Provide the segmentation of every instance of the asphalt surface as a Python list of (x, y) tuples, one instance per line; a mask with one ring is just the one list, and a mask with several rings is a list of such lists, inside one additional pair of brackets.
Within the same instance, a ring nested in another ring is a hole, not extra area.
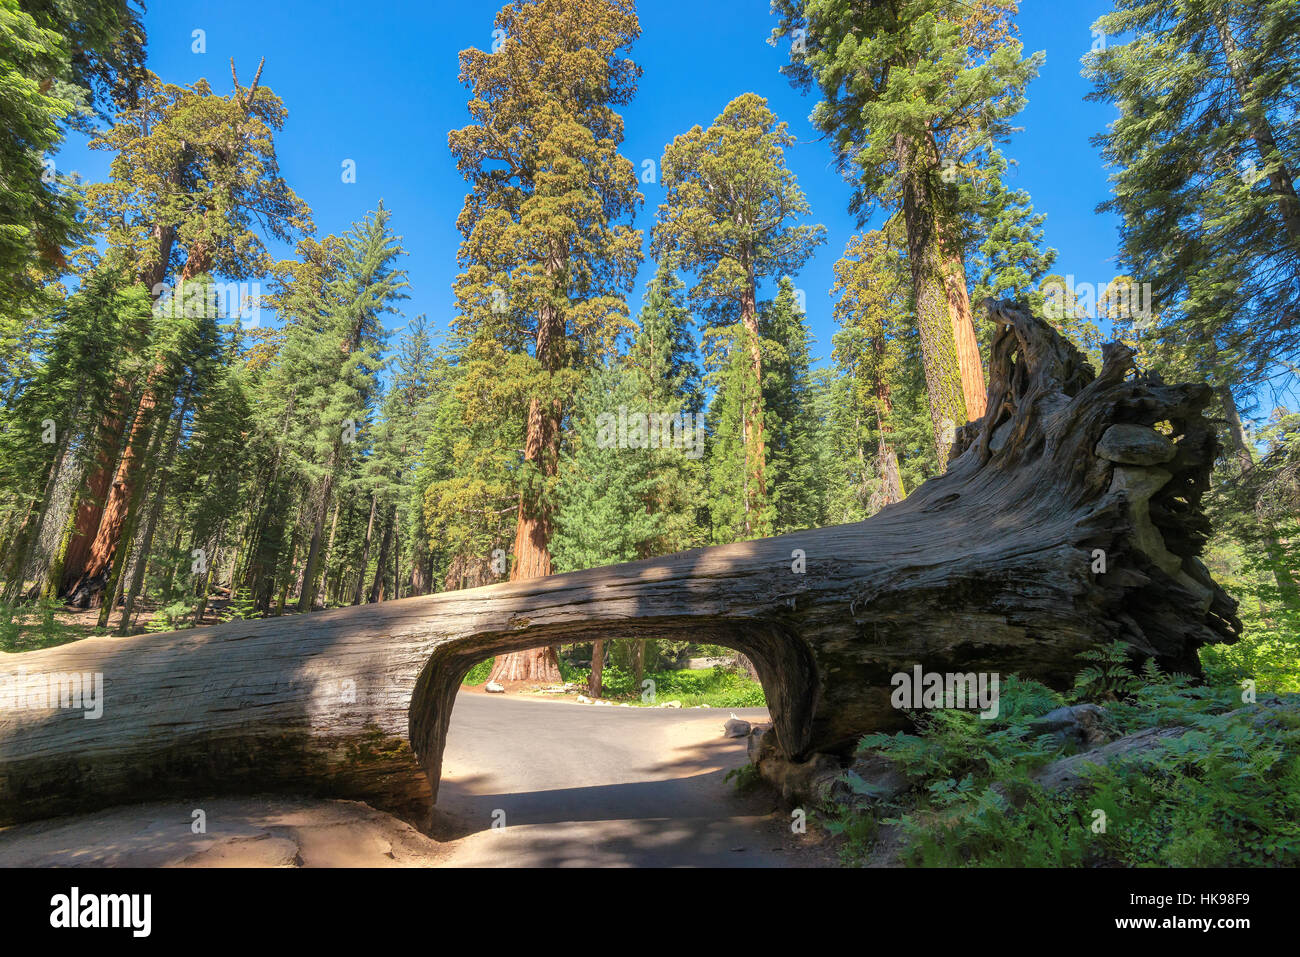
[[(461, 692), (451, 718), (438, 805), (436, 835), (454, 842), (442, 863), (457, 866), (696, 866), (751, 867), (798, 865), (788, 832), (769, 795), (741, 796), (725, 778), (726, 771), (746, 763), (745, 739), (724, 738), (721, 726), (732, 710), (626, 708), (494, 696)], [(755, 723), (768, 720), (766, 709), (735, 709), (735, 715)]]

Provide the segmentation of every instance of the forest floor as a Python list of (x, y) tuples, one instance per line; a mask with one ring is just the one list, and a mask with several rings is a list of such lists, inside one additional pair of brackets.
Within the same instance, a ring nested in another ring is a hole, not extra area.
[[(18, 825), (0, 831), (0, 866), (288, 867), (373, 866), (635, 866), (789, 867), (834, 866), (836, 857), (824, 832), (810, 826), (806, 834), (792, 834), (789, 817), (769, 791), (740, 794), (725, 775), (747, 761), (744, 739), (724, 738), (718, 710), (596, 708), (572, 704), (547, 706), (537, 700), (467, 692), (459, 696), (451, 723), (433, 834), (426, 835), (395, 818), (360, 803), (265, 796), (151, 804), (107, 809), (93, 814)], [(194, 811), (202, 810), (206, 832), (193, 834)], [(763, 709), (746, 709), (741, 715), (752, 721), (766, 720)]]

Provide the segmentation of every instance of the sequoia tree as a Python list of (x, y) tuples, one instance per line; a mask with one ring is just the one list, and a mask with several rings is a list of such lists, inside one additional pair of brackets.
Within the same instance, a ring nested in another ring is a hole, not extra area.
[[(462, 269), (454, 285), (458, 312), (452, 327), (466, 339), (464, 394), (470, 399), (464, 413), (471, 419), (494, 418), (521, 408), (526, 415), (522, 468), (518, 469), (517, 513), (511, 580), (550, 575), (555, 487), (565, 409), (595, 357), (609, 353), (618, 334), (628, 326), (626, 298), (641, 258), (641, 234), (629, 224), (641, 198), (630, 161), (617, 152), (623, 138), (623, 121), (614, 108), (631, 100), (641, 71), (624, 53), (641, 32), (632, 0), (515, 0), (497, 14), (494, 52), (466, 49), (460, 56), (460, 80), (469, 87), (471, 124), (449, 134), (449, 147), (471, 188), (458, 221), (463, 238), (458, 258)], [(492, 678), (559, 680), (558, 662), (552, 650), (545, 648), (499, 658)]]
[[(203, 274), (238, 279), (258, 274), (267, 257), (258, 229), (281, 241), (312, 230), (309, 211), (280, 176), (273, 138), (287, 114), (279, 98), (260, 84), (260, 68), (250, 88), (237, 84), (230, 96), (218, 96), (204, 79), (187, 88), (164, 83), (150, 73), (141, 81), (137, 103), (121, 112), (114, 126), (90, 143), (95, 148), (116, 150), (108, 182), (90, 187), (86, 197), (93, 219), (103, 231), (110, 261), (128, 267), (156, 300), (166, 298), (174, 272), (182, 283)], [(105, 412), (100, 435), (101, 458), (87, 481), (76, 528), (64, 559), (65, 589), (79, 605), (98, 600), (125, 523), (156, 393), (148, 386), (137, 390), (138, 405), (125, 387)]]
[(1010, 130), (1010, 120), (1025, 104), (1024, 89), (1042, 61), (1041, 54), (1025, 58), (1007, 23), (1016, 6), (1008, 0), (980, 0), (972, 4), (946, 0), (906, 0), (890, 4), (865, 3), (848, 6), (838, 0), (774, 0), (773, 8), (782, 18), (772, 37), (791, 36), (791, 63), (782, 69), (797, 87), (809, 90), (815, 83), (824, 97), (813, 112), (813, 122), (831, 138), (841, 167), (857, 186), (852, 208), (863, 215), (880, 205), (902, 212), (935, 441), (941, 468), (946, 461), (951, 430), (983, 412), (983, 377), (967, 297), (966, 280), (958, 234), (961, 209), (957, 180), (964, 166), (980, 165)]
[(798, 223), (810, 208), (785, 160), (784, 149), (795, 142), (785, 123), (778, 121), (761, 96), (748, 92), (733, 100), (706, 130), (698, 126), (679, 136), (664, 151), (661, 178), (667, 201), (660, 206), (654, 231), (655, 256), (672, 256), (682, 268), (699, 276), (689, 295), (719, 325), (737, 324), (731, 338), (747, 357), (751, 382), (741, 412), (744, 455), (743, 535), (750, 537), (771, 533), (766, 470), (766, 445), (762, 393), (764, 376), (758, 302), (759, 283), (766, 278), (797, 273), (824, 239), (825, 227)]

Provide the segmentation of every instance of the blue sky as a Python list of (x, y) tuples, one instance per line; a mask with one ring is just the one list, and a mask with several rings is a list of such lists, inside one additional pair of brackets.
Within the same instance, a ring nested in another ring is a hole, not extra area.
[[(148, 5), (149, 66), (166, 81), (185, 85), (205, 76), (221, 93), (230, 90), (229, 60), (233, 56), (245, 85), (265, 55), (263, 82), (282, 98), (290, 114), (277, 148), (287, 182), (311, 206), (319, 234), (343, 231), (383, 200), (407, 249), (411, 299), (402, 305), (408, 317), (425, 312), (436, 329), (444, 329), (452, 313), (458, 234), (454, 224), (467, 189), (446, 149), (447, 132), (466, 124), (466, 91), (458, 81), (458, 51), (471, 46), (490, 48), (497, 1), (358, 3), (354, 0), (169, 0)], [(639, 7), (643, 35), (631, 53), (644, 71), (637, 98), (624, 112), (627, 136), (623, 151), (640, 171), (644, 159), (659, 160), (666, 143), (695, 124), (707, 125), (736, 96), (749, 90), (764, 95), (798, 140), (787, 158), (812, 206), (812, 219), (828, 226), (828, 241), (795, 281), (805, 292), (817, 358), (827, 358), (834, 326), (829, 296), (834, 264), (856, 227), (847, 210), (850, 189), (831, 167), (830, 152), (806, 119), (816, 100), (798, 94), (777, 71), (787, 54), (765, 42), (775, 22), (766, 0), (643, 0)], [(1114, 116), (1113, 106), (1084, 102), (1090, 85), (1080, 75), (1080, 59), (1092, 46), (1091, 24), (1110, 7), (1102, 0), (1064, 3), (1024, 0), (1018, 23), (1027, 52), (1044, 50), (1047, 59), (1005, 153), (1017, 163), (1008, 185), (1029, 190), (1037, 210), (1047, 214), (1045, 242), (1060, 252), (1055, 271), (1101, 285), (1116, 275), (1117, 220), (1093, 211), (1108, 195), (1107, 174), (1090, 139)], [(106, 177), (109, 157), (71, 141), (58, 162), (92, 180)], [(657, 184), (641, 185), (646, 201), (636, 224), (648, 233), (663, 192)], [(630, 302), (635, 314), (652, 267), (648, 258)], [(342, 163), (356, 161), (356, 184), (342, 183)], [(205, 31), (206, 53), (192, 52), (194, 30)]]

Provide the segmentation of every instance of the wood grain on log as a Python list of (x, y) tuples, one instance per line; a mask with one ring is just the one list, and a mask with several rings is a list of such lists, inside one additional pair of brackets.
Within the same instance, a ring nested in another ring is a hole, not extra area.
[[(1197, 559), (1209, 529), (1200, 504), (1215, 452), (1214, 428), (1201, 414), (1212, 393), (1206, 385), (1169, 385), (1133, 370), (1131, 349), (1111, 345), (1095, 379), (1082, 356), (1041, 320), (1011, 303), (989, 303), (999, 328), (992, 349), (987, 413), (959, 431), (948, 471), (867, 521), (561, 575), (316, 613), (133, 638), (93, 638), (42, 651), (0, 656), (0, 674), (101, 673), (104, 687), (102, 718), (88, 720), (78, 710), (0, 709), (0, 821), (13, 821), (160, 797), (275, 790), (361, 799), (416, 820), (425, 817), (436, 795), (451, 707), (465, 671), (489, 656), (557, 643), (610, 638), (676, 637), (734, 647), (752, 659), (766, 689), (779, 749), (788, 760), (847, 751), (863, 733), (906, 724), (890, 702), (891, 676), (920, 664), (926, 671), (1014, 673), (1064, 687), (1078, 670), (1077, 652), (1119, 639), (1166, 669), (1197, 673), (1200, 645), (1236, 640), (1235, 606)], [(1163, 430), (1177, 453), (1157, 467), (1117, 464), (1095, 454), (1102, 435), (1116, 423)]]

